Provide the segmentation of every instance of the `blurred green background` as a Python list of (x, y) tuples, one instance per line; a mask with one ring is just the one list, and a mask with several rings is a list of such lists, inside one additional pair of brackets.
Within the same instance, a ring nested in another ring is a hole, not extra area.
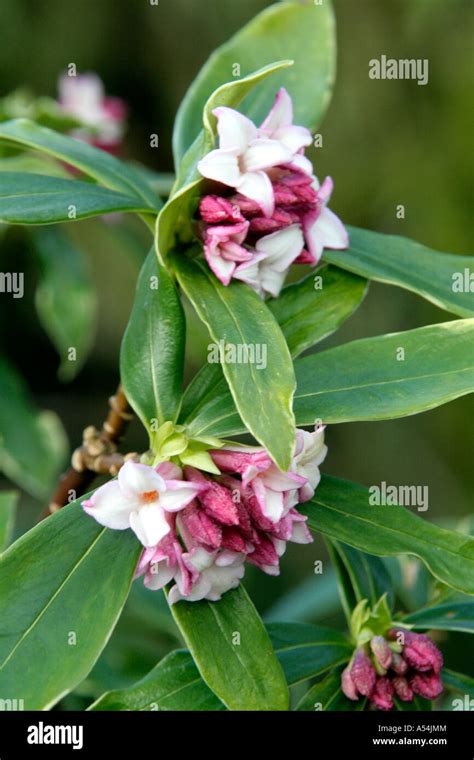
[[(467, 255), (472, 249), (472, 211), (474, 154), (472, 150), (474, 69), (473, 62), (474, 4), (466, 0), (335, 0), (338, 41), (338, 77), (332, 102), (322, 128), (323, 146), (312, 154), (318, 176), (332, 175), (336, 186), (331, 206), (346, 223), (408, 236), (437, 249)], [(56, 96), (57, 77), (73, 61), (79, 72), (96, 71), (104, 81), (108, 93), (122, 97), (129, 105), (129, 124), (123, 155), (161, 171), (172, 172), (171, 137), (174, 116), (183, 94), (209, 53), (269, 2), (261, 0), (161, 0), (156, 7), (147, 0), (83, 0), (78, 4), (55, 0), (1, 0), (0, 88), (3, 96), (22, 85), (38, 95)], [(118, 225), (94, 221), (69, 224), (71, 236), (86, 250), (92, 278), (100, 300), (94, 347), (82, 372), (67, 386), (57, 380), (58, 357), (38, 322), (33, 301), (37, 272), (30, 255), (28, 238), (20, 228), (8, 230), (1, 246), (2, 270), (25, 271), (26, 292), (24, 300), (1, 299), (2, 349), (23, 372), (39, 407), (54, 409), (63, 420), (72, 446), (78, 445), (85, 424), (100, 424), (118, 378), (119, 343), (130, 312), (138, 269), (149, 244), (148, 232), (128, 220)], [(422, 518), (454, 524), (473, 510), (474, 397), (470, 396), (416, 417), (387, 422), (333, 426), (326, 434), (330, 452), (322, 469), (367, 485), (381, 483), (429, 485), (429, 509)], [(361, 308), (336, 335), (319, 345), (318, 349), (360, 337), (398, 331), (452, 318), (448, 314), (400, 289), (374, 284)], [(263, 612), (301, 579), (309, 578), (305, 599), (323, 603), (326, 586), (312, 571), (314, 560), (327, 557), (321, 543), (289, 549), (278, 579), (250, 572), (248, 586)], [(429, 85), (419, 87), (415, 81), (374, 81), (368, 78), (368, 61), (383, 54), (392, 58), (429, 58)], [(187, 376), (189, 380), (205, 358), (206, 337), (194, 318), (189, 321)], [(23, 497), (18, 530), (29, 528), (43, 505)], [(145, 440), (137, 424), (132, 425), (126, 448), (144, 448)], [(156, 637), (150, 631), (150, 665), (157, 660)], [(159, 134), (159, 149), (148, 147), (152, 133)], [(405, 220), (396, 219), (396, 206), (405, 205)], [(450, 665), (460, 668), (453, 645)], [(164, 636), (158, 653), (165, 652), (169, 640)], [(143, 659), (136, 666), (137, 673), (147, 669)]]

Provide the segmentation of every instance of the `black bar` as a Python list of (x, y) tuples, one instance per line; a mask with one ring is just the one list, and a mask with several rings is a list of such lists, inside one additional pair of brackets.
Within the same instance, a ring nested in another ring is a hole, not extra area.
[(25, 757), (95, 757), (103, 751), (105, 758), (144, 755), (158, 758), (173, 747), (179, 752), (211, 753), (214, 758), (222, 754), (245, 758), (254, 756), (259, 747), (268, 756), (270, 751), (289, 752), (292, 759), (299, 754), (313, 758), (327, 757), (329, 750), (336, 758), (345, 752), (348, 759), (358, 757), (449, 758), (453, 760), (472, 760), (474, 756), (474, 720), (471, 712), (308, 712), (304, 713), (248, 712), (0, 712), (0, 760), (19, 760)]

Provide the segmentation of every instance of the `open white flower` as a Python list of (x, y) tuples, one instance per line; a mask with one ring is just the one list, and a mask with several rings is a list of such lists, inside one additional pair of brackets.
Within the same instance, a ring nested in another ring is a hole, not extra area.
[(227, 591), (238, 586), (245, 572), (244, 563), (246, 558), (245, 554), (226, 550), (209, 552), (203, 548), (199, 547), (191, 550), (189, 554), (183, 555), (183, 561), (190, 571), (199, 574), (190, 591), (186, 594), (181, 586), (180, 578), (176, 578), (177, 582), (170, 591), (168, 599), (172, 605), (181, 599), (189, 601), (198, 601), (202, 599), (217, 601)]
[(289, 266), (300, 254), (304, 246), (303, 233), (299, 224), (294, 224), (282, 229), (261, 238), (257, 241), (255, 248), (256, 254), (249, 262), (245, 262), (239, 265), (234, 272), (234, 278), (242, 280), (248, 284), (262, 296), (269, 294), (274, 297), (278, 296), (283, 285)]
[(198, 164), (198, 169), (202, 176), (236, 189), (243, 195), (257, 202), (266, 216), (272, 216), (274, 209), (274, 195), (271, 181), (265, 170), (290, 162), (294, 154), (290, 148), (279, 140), (259, 136), (259, 131), (252, 121), (237, 111), (227, 107), (220, 107), (213, 110), (218, 122), (219, 148), (208, 153)]
[(86, 513), (95, 518), (97, 522), (106, 527), (120, 530), (131, 528), (145, 547), (155, 546), (169, 532), (171, 527), (168, 514), (182, 510), (194, 499), (197, 493), (205, 488), (202, 484), (173, 479), (166, 479), (151, 467), (128, 460), (120, 470), (117, 480), (111, 481), (95, 491), (89, 500), (82, 503)]

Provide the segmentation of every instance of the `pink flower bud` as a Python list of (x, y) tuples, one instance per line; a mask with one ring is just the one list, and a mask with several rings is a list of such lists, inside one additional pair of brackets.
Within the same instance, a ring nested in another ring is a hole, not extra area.
[(391, 667), (393, 671), (399, 675), (403, 675), (407, 672), (408, 668), (408, 664), (400, 654), (393, 652), (392, 655), (392, 662)]
[(351, 676), (351, 667), (349, 664), (344, 670), (341, 675), (341, 687), (343, 692), (348, 699), (355, 701), (357, 701), (359, 697), (358, 696), (357, 690)]
[(392, 658), (392, 652), (387, 642), (383, 636), (374, 636), (370, 642), (370, 647), (377, 661), (382, 668), (386, 671), (391, 666)]
[(222, 542), (222, 527), (194, 502), (179, 514), (179, 526), (185, 536), (192, 545), (204, 545), (214, 549), (220, 547)]
[(376, 672), (368, 656), (362, 648), (361, 648), (356, 651), (350, 671), (352, 680), (358, 692), (364, 696), (370, 696), (374, 688), (376, 680)]
[(443, 692), (443, 684), (438, 674), (434, 673), (416, 673), (410, 680), (410, 685), (414, 692), (422, 697), (432, 700), (438, 697)]
[(421, 672), (432, 670), (437, 674), (441, 672), (443, 665), (443, 658), (441, 653), (432, 640), (426, 634), (417, 634), (410, 631), (405, 634), (405, 645), (403, 651), (404, 657), (413, 668)]
[(391, 710), (393, 707), (393, 700), (394, 688), (389, 679), (385, 676), (377, 678), (373, 692), (370, 697), (372, 703), (382, 710)]
[(231, 491), (221, 484), (209, 477), (204, 476), (201, 472), (192, 467), (188, 466), (184, 468), (186, 480), (193, 482), (204, 483), (208, 485), (207, 489), (199, 493), (200, 498), (199, 500), (203, 508), (212, 518), (225, 525), (237, 525), (239, 521), (238, 511), (236, 505), (233, 500)]
[(403, 701), (409, 702), (413, 700), (414, 693), (408, 682), (406, 678), (402, 676), (398, 676), (392, 679), (392, 684), (395, 690), (396, 695)]
[(235, 527), (224, 526), (222, 530), (222, 540), (221, 547), (231, 551), (245, 553), (248, 551), (248, 544), (239, 529)]
[(224, 222), (234, 223), (244, 221), (241, 213), (239, 207), (229, 201), (225, 198), (214, 195), (206, 195), (200, 200), (199, 211), (202, 218), (206, 223), (213, 224), (220, 224)]

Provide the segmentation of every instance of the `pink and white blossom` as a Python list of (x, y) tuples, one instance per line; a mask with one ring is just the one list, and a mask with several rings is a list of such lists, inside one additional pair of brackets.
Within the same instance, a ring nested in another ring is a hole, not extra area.
[[(260, 127), (259, 132), (260, 135), (279, 141), (289, 149), (294, 155), (302, 156), (303, 149), (309, 146), (312, 142), (311, 132), (306, 128), (301, 126), (293, 125), (293, 106), (291, 98), (285, 88), (281, 87), (277, 94), (273, 105), (269, 113)], [(312, 165), (306, 158), (308, 168), (312, 174)], [(297, 161), (293, 158), (297, 166), (303, 165)]]
[[(292, 263), (317, 265), (325, 248), (344, 249), (349, 243), (347, 231), (341, 221), (327, 206), (334, 186), (329, 176), (320, 184), (314, 173), (312, 164), (304, 155), (304, 149), (312, 143), (311, 133), (305, 127), (294, 125), (292, 101), (285, 89), (281, 88), (269, 113), (258, 129), (247, 117), (228, 107), (215, 108), (220, 147), (207, 154), (199, 163), (198, 168), (202, 176), (220, 183), (223, 189), (201, 199), (199, 213), (204, 224), (199, 225), (209, 267), (226, 287), (233, 278), (244, 281), (264, 298), (269, 295), (277, 298)], [(227, 188), (232, 188), (236, 191), (232, 196)]]
[(317, 203), (303, 215), (302, 224), (305, 239), (309, 254), (302, 263), (309, 263), (314, 265), (318, 263), (325, 248), (334, 249), (346, 249), (350, 243), (347, 231), (340, 220), (327, 206), (333, 190), (333, 180), (327, 177), (319, 188), (318, 181), (314, 179), (314, 186), (317, 191)]
[(247, 283), (263, 297), (268, 294), (274, 297), (279, 295), (289, 268), (303, 250), (304, 242), (302, 231), (300, 225), (294, 224), (260, 238), (255, 245), (255, 255), (237, 267), (233, 273), (234, 277)]
[(219, 137), (219, 148), (211, 151), (198, 163), (198, 169), (202, 176), (236, 189), (243, 195), (257, 202), (267, 216), (271, 216), (274, 208), (274, 199), (272, 185), (267, 170), (291, 161), (294, 152), (282, 142), (278, 140), (260, 136), (259, 131), (252, 121), (237, 111), (227, 107), (214, 108), (213, 113), (217, 120), (217, 129)]
[(297, 429), (296, 434), (296, 444), (295, 453), (292, 463), (292, 469), (296, 474), (305, 478), (307, 482), (299, 489), (298, 496), (298, 502), (302, 503), (311, 499), (314, 495), (315, 490), (319, 483), (321, 478), (319, 467), (324, 460), (327, 454), (327, 447), (324, 442), (324, 426), (316, 426), (314, 431), (310, 432), (302, 429)]
[(171, 604), (183, 599), (187, 601), (198, 601), (205, 599), (212, 601), (218, 601), (224, 593), (238, 586), (245, 573), (244, 563), (245, 555), (240, 553), (228, 551), (218, 551), (210, 552), (198, 546), (183, 556), (183, 561), (190, 572), (196, 574), (197, 579), (193, 584), (191, 590), (187, 593), (183, 586), (180, 578), (176, 578), (176, 583), (171, 589), (168, 597)]
[(249, 225), (248, 221), (244, 220), (232, 225), (211, 225), (206, 228), (203, 235), (205, 257), (212, 271), (224, 285), (228, 285), (239, 263), (252, 260), (252, 253), (242, 245), (247, 236)]
[(93, 72), (81, 75), (71, 76), (65, 74), (60, 77), (58, 85), (59, 95), (59, 103), (64, 111), (84, 124), (84, 128), (75, 129), (72, 135), (103, 149), (112, 151), (118, 147), (123, 137), (126, 108), (124, 101), (119, 98), (107, 96), (101, 79)]
[(106, 527), (121, 530), (131, 528), (145, 547), (155, 546), (171, 530), (170, 515), (185, 508), (205, 486), (176, 479), (165, 479), (157, 469), (128, 460), (121, 469), (117, 479), (109, 482), (97, 489), (90, 498), (82, 503), (84, 510), (98, 522)]

